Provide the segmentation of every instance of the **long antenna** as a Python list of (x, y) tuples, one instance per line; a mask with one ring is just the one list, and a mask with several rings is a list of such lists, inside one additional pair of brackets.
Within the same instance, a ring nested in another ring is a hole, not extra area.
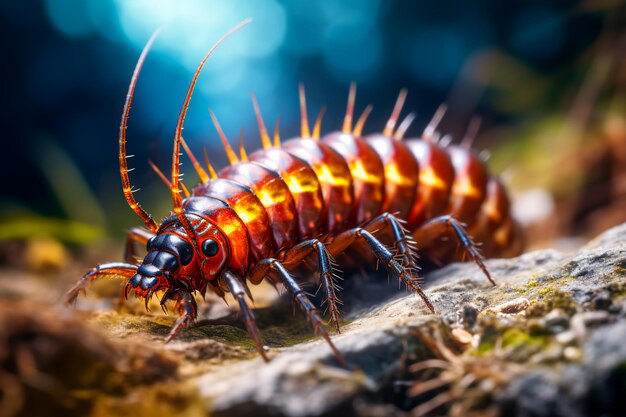
[(128, 171), (126, 147), (127, 142), (126, 135), (127, 125), (132, 101), (138, 77), (149, 50), (161, 30), (157, 30), (151, 37), (142, 51), (135, 68), (129, 85), (121, 119), (119, 134), (119, 166), (123, 192), (127, 202), (130, 207), (144, 222), (147, 228), (156, 233), (158, 226), (151, 215), (137, 202), (133, 194), (134, 191), (131, 186)]
[(200, 63), (196, 70), (189, 86), (179, 114), (178, 120), (175, 132), (174, 145), (172, 159), (172, 170), (171, 181), (172, 185), (173, 209), (179, 220), (190, 237), (195, 235), (194, 229), (187, 217), (183, 214), (181, 191), (179, 186), (180, 182), (180, 149), (183, 127), (184, 122), (192, 95), (200, 73), (203, 67), (208, 59), (219, 45), (230, 36), (251, 22), (251, 19), (246, 19), (238, 24), (214, 44)]

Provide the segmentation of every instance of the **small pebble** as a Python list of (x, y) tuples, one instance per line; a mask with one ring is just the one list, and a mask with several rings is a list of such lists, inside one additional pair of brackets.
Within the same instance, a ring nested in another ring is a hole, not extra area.
[(530, 302), (527, 298), (521, 297), (485, 310), (487, 313), (504, 314), (510, 315), (519, 313), (525, 310), (530, 306)]
[(467, 330), (472, 330), (476, 326), (479, 310), (473, 305), (468, 303), (463, 305), (461, 309), (456, 312), (459, 323), (463, 324), (463, 327)]
[(588, 327), (596, 327), (609, 322), (611, 318), (608, 312), (604, 311), (589, 311), (587, 312), (577, 313), (571, 318), (570, 325), (571, 330), (575, 333), (576, 337), (582, 340), (586, 335)]
[(576, 340), (576, 335), (573, 331), (569, 330), (557, 334), (556, 337), (556, 341), (561, 344), (564, 345), (569, 345), (575, 342)]
[(554, 309), (547, 314), (542, 320), (546, 328), (550, 333), (555, 334), (563, 332), (569, 328), (569, 323), (570, 319), (568, 315), (563, 311), (559, 309)]
[(579, 361), (582, 357), (582, 353), (580, 349), (576, 347), (570, 346), (569, 346), (564, 349), (563, 354), (564, 358), (569, 361)]
[(454, 328), (451, 332), (452, 335), (457, 342), (464, 345), (468, 345), (472, 342), (473, 336), (472, 334), (461, 328)]
[(604, 324), (608, 323), (610, 320), (610, 316), (608, 312), (604, 311), (589, 311), (587, 312), (583, 312), (579, 314), (584, 323), (586, 327), (595, 327)]
[(556, 362), (560, 360), (563, 355), (563, 350), (560, 346), (556, 345), (550, 345), (540, 352), (532, 356), (529, 361), (531, 363), (537, 364), (541, 363)]
[(530, 334), (541, 334), (545, 333), (545, 328), (544, 324), (542, 320), (537, 318), (530, 318), (527, 322), (527, 328)]

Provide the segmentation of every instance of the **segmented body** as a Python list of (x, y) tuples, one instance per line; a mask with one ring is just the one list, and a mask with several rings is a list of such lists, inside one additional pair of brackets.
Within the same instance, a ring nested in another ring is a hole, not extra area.
[[(209, 289), (221, 297), (229, 291), (239, 302), (249, 332), (262, 356), (268, 359), (247, 298), (252, 296), (247, 283), (257, 284), (267, 278), (284, 285), (291, 294), (295, 303), (306, 313), (315, 331), (324, 338), (341, 364), (348, 366), (332, 342), (317, 309), (299, 284), (305, 277), (294, 277), (290, 272), (308, 258), (315, 258), (331, 320), (336, 330), (340, 330), (339, 303), (332, 260), (355, 243), (362, 243), (371, 257), (421, 298), (431, 311), (436, 310), (421, 288), (414, 244), (431, 258), (444, 262), (453, 261), (457, 242), (494, 284), (471, 237), (480, 242), (487, 256), (508, 256), (520, 252), (521, 239), (510, 213), (506, 192), (496, 177), (489, 173), (483, 162), (468, 149), (457, 146), (442, 147), (438, 144), (435, 129), (441, 114), (437, 114), (420, 138), (402, 140), (412, 115), (395, 130), (406, 92), (402, 91), (383, 133), (362, 137), (361, 131), (371, 108), (367, 109), (352, 128), (356, 89), (351, 86), (343, 129), (320, 138), (321, 113), (312, 134), (309, 128), (303, 87), (300, 92), (302, 127), (301, 136), (281, 144), (277, 132), (272, 145), (253, 95), (263, 148), (248, 156), (241, 144), (239, 158), (233, 151), (215, 116), (211, 114), (231, 164), (217, 174), (207, 160), (210, 175), (202, 168), (182, 137), (183, 123), (200, 70), (214, 49), (228, 36), (250, 21), (245, 21), (233, 29), (209, 51), (195, 73), (180, 112), (174, 141), (171, 181), (154, 168), (171, 190), (174, 213), (159, 224), (136, 202), (130, 183), (126, 151), (126, 125), (139, 72), (156, 34), (149, 41), (140, 57), (130, 84), (120, 126), (119, 147), (120, 172), (124, 195), (130, 207), (144, 222), (147, 229), (133, 229), (128, 235), (126, 261), (100, 265), (84, 275), (68, 293), (66, 301), (71, 302), (97, 277), (111, 275), (125, 278), (125, 296), (131, 292), (145, 299), (146, 307), (155, 293), (162, 292), (161, 306), (172, 300), (180, 317), (168, 336), (169, 341), (198, 317), (194, 293), (205, 294)], [(189, 193), (179, 178), (181, 144), (185, 148), (202, 182)], [(138, 264), (132, 248), (136, 242), (145, 245), (147, 253)], [(447, 244), (440, 241), (445, 235), (452, 238)]]
[[(325, 242), (332, 241), (334, 235), (365, 223), (382, 213), (391, 213), (406, 221), (405, 228), (415, 232), (430, 219), (447, 214), (466, 224), (473, 238), (482, 244), (485, 256), (515, 255), (520, 250), (519, 237), (509, 210), (509, 201), (505, 190), (497, 178), (489, 173), (483, 162), (468, 150), (455, 146), (444, 148), (431, 141), (420, 139), (395, 140), (391, 137), (380, 134), (362, 138), (349, 133), (336, 132), (317, 140), (313, 138), (296, 138), (283, 143), (281, 148), (262, 149), (251, 154), (248, 162), (239, 162), (220, 171), (218, 177), (194, 188), (191, 197), (183, 201), (183, 211), (209, 218), (215, 207), (226, 203), (233, 219), (237, 217), (242, 228), (235, 228), (227, 235), (233, 255), (229, 266), (245, 276), (259, 260), (276, 256), (306, 239), (317, 238)], [(429, 249), (418, 241), (419, 249)]]

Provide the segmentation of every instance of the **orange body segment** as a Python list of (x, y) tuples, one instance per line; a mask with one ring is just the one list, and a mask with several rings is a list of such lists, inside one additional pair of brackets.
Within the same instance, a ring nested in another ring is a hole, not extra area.
[(410, 139), (403, 142), (408, 148), (419, 164), (419, 180), (418, 193), (408, 217), (408, 227), (412, 230), (424, 222), (439, 215), (444, 214), (448, 201), (455, 175), (455, 171), (449, 156), (445, 150), (431, 142), (418, 139)]
[(250, 188), (258, 198), (266, 210), (271, 224), (273, 240), (277, 250), (293, 246), (298, 240), (298, 216), (293, 196), (285, 183), (276, 172), (260, 164), (253, 162), (240, 162), (226, 168), (219, 172), (220, 178), (230, 179), (238, 182)]
[(232, 180), (224, 179), (215, 179), (194, 189), (194, 195), (201, 196), (203, 195), (218, 199), (228, 204), (236, 213), (246, 226), (249, 234), (250, 244), (250, 251), (255, 262), (267, 257), (276, 250), (273, 243), (271, 224), (267, 211), (258, 198), (250, 188)]
[(381, 210), (383, 212), (397, 213), (397, 216), (403, 219), (407, 218), (412, 205), (416, 198), (419, 187), (419, 169), (418, 162), (404, 144), (384, 135), (372, 135), (366, 138), (368, 144), (376, 151), (384, 166), (385, 186), (385, 198)]
[(352, 224), (360, 224), (371, 219), (376, 215), (380, 213), (384, 198), (384, 184), (385, 178), (383, 165), (376, 151), (363, 140), (350, 133), (334, 132), (322, 138), (322, 142), (338, 152), (348, 164), (354, 188), (354, 200), (355, 204), (351, 216)]
[(281, 149), (272, 148), (265, 150), (260, 150), (250, 155), (250, 160), (261, 164), (278, 173), (287, 186), (294, 200), (297, 212), (300, 238), (304, 239), (315, 236), (319, 233), (322, 214), (324, 203), (321, 186), (315, 172), (307, 162)]
[(452, 146), (448, 148), (455, 171), (455, 177), (452, 188), (448, 207), (447, 211), (453, 215), (458, 220), (469, 225), (473, 224), (482, 204), (486, 194), (488, 175), (484, 165), (477, 156), (466, 150), (456, 146)]
[(288, 140), (283, 146), (283, 149), (309, 163), (315, 172), (321, 188), (325, 206), (322, 216), (327, 220), (321, 224), (329, 233), (335, 233), (348, 227), (349, 217), (355, 201), (352, 178), (350, 168), (341, 155), (327, 145), (314, 139), (306, 138)]
[(494, 239), (492, 238), (500, 227), (505, 224), (510, 216), (510, 202), (506, 190), (499, 180), (494, 177), (490, 177), (487, 184), (487, 191), (484, 201), (473, 225), (469, 230), (470, 234), (478, 241), (483, 242), (482, 250), (485, 256), (494, 256), (498, 254), (498, 249)]

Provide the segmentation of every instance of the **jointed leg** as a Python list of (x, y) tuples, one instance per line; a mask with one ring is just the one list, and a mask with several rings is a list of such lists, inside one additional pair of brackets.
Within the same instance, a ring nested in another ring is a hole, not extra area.
[[(192, 294), (188, 290), (181, 288), (176, 288), (178, 289), (172, 290), (168, 298), (175, 301), (175, 305), (174, 309), (179, 313), (180, 317), (170, 331), (166, 339), (166, 344), (176, 338), (181, 329), (189, 328), (194, 322), (197, 316), (197, 304)], [(167, 300), (165, 296), (161, 302), (162, 304)]]
[(415, 243), (408, 231), (402, 225), (402, 221), (391, 214), (385, 213), (371, 220), (364, 228), (373, 233), (375, 233), (385, 227), (389, 227), (392, 231), (394, 242), (394, 246), (396, 249), (396, 259), (400, 259), (404, 268), (414, 270), (416, 273), (419, 268), (416, 262)]
[(65, 295), (65, 304), (71, 304), (75, 302), (80, 292), (85, 292), (85, 290), (89, 284), (98, 278), (104, 276), (121, 276), (127, 279), (131, 278), (137, 271), (138, 266), (133, 264), (116, 262), (112, 263), (101, 264), (82, 276), (79, 280)]
[(460, 222), (449, 215), (445, 215), (434, 218), (424, 224), (413, 234), (413, 238), (420, 242), (421, 247), (428, 247), (441, 236), (447, 232), (452, 231), (458, 240), (466, 254), (476, 263), (490, 282), (494, 285), (496, 284), (483, 262), (483, 258), (476, 245), (466, 231), (464, 227)]
[[(370, 247), (378, 262), (384, 264), (391, 273), (405, 284), (409, 290), (413, 291), (420, 296), (430, 310), (434, 313), (434, 307), (420, 286), (419, 279), (413, 266), (406, 267), (400, 264), (395, 258), (394, 254), (388, 249), (376, 238), (372, 234), (370, 230), (375, 233), (379, 231), (384, 222), (393, 217), (385, 214), (374, 219), (363, 228), (359, 227), (344, 232), (338, 235), (332, 242), (327, 245), (327, 249), (334, 256), (342, 252), (348, 247), (358, 240), (362, 240)], [(401, 244), (403, 239), (399, 239)]]
[(125, 249), (124, 254), (124, 258), (126, 262), (132, 264), (136, 263), (137, 259), (136, 244), (140, 244), (145, 247), (149, 239), (156, 235), (151, 232), (144, 229), (136, 227), (130, 230), (127, 235)]
[(294, 300), (306, 314), (316, 334), (320, 334), (326, 341), (341, 365), (347, 368), (348, 366), (346, 361), (331, 341), (330, 337), (324, 326), (324, 324), (313, 304), (302, 289), (281, 263), (277, 260), (272, 258), (267, 258), (258, 263), (251, 272), (251, 281), (257, 282), (266, 276), (272, 274), (278, 277), (292, 296)]
[(258, 351), (266, 362), (268, 361), (261, 339), (259, 331), (256, 325), (255, 319), (252, 311), (246, 302), (245, 297), (247, 292), (239, 277), (227, 271), (221, 274), (224, 281), (228, 287), (231, 293), (237, 300), (245, 319), (246, 326), (250, 335), (254, 341)]
[(332, 279), (336, 277), (333, 273), (331, 257), (323, 243), (316, 239), (312, 239), (301, 243), (287, 251), (282, 262), (287, 267), (293, 266), (297, 265), (308, 256), (315, 251), (318, 262), (318, 269), (320, 273), (320, 282), (324, 290), (331, 318), (337, 332), (340, 333), (339, 320), (339, 309), (337, 305), (341, 303), (336, 294), (337, 285)]

